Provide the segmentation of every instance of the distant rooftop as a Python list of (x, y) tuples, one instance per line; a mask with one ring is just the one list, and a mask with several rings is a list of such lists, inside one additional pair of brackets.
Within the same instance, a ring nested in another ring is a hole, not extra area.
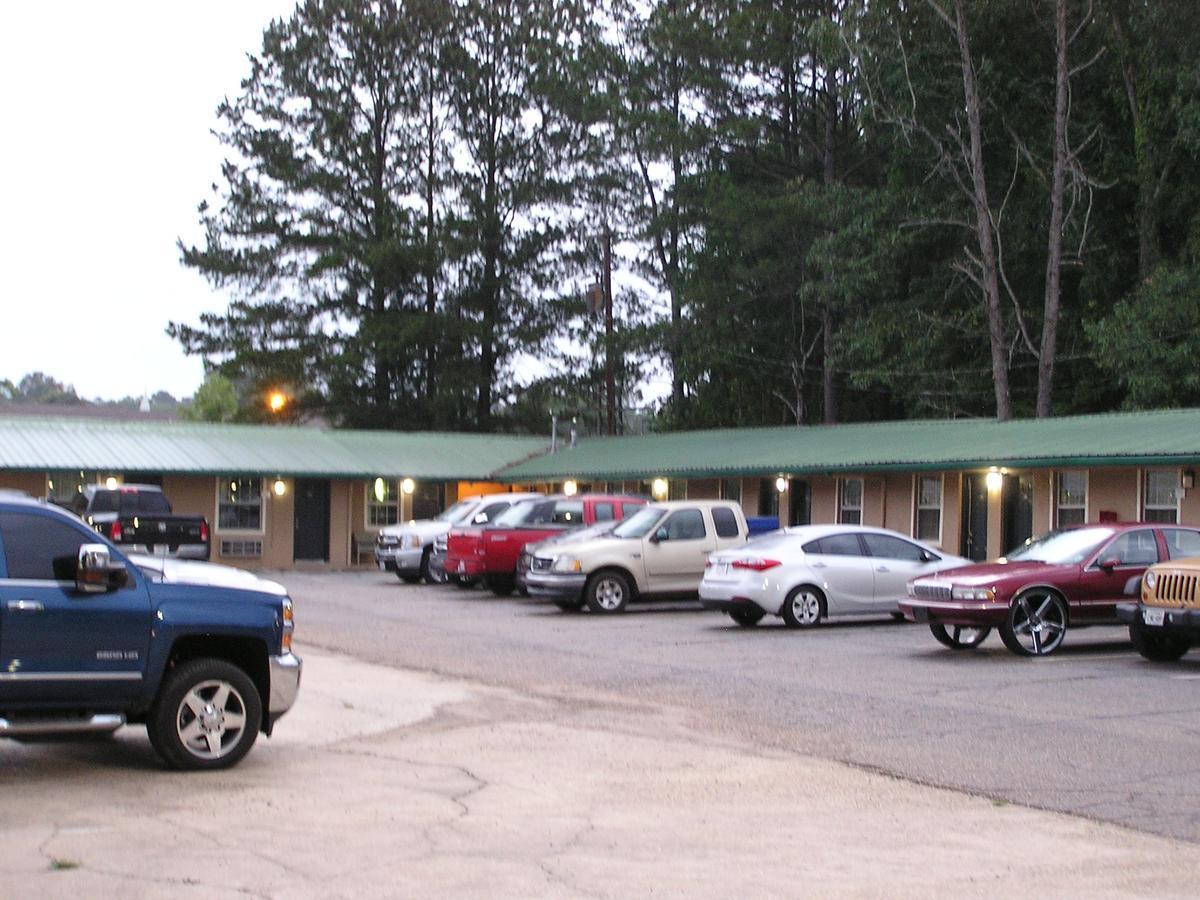
[(0, 469), (32, 471), (79, 470), (221, 475), (234, 473), (345, 478), (406, 477), (442, 480), (487, 479), (498, 471), (548, 450), (547, 438), (450, 433), (340, 430), (302, 426), (214, 424), (53, 416), (49, 417), (0, 416)]
[(88, 403), (43, 403), (0, 401), (0, 417), (71, 418), (112, 420), (113, 421), (177, 421), (179, 417), (179, 409), (152, 409), (146, 412), (142, 412), (135, 408)]

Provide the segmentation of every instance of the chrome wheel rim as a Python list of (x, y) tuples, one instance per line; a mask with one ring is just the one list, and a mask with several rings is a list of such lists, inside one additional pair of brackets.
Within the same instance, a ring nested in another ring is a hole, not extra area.
[(956, 646), (971, 647), (979, 645), (991, 629), (971, 626), (948, 625), (944, 627), (949, 638)]
[(597, 604), (605, 610), (610, 611), (620, 608), (624, 604), (625, 594), (623, 585), (614, 579), (608, 578), (602, 578), (596, 583), (594, 594)]
[(1018, 598), (1012, 613), (1012, 630), (1019, 644), (1031, 655), (1043, 655), (1053, 652), (1062, 641), (1066, 630), (1065, 609), (1053, 594), (1046, 593), (1026, 595)]
[(176, 717), (177, 734), (182, 744), (190, 754), (202, 759), (218, 759), (230, 753), (239, 743), (246, 726), (246, 708), (242, 696), (231, 683), (214, 678), (196, 684), (186, 693), (179, 706)]
[(812, 591), (801, 591), (792, 599), (792, 610), (794, 618), (803, 625), (811, 625), (818, 621), (820, 614), (820, 602), (817, 596)]

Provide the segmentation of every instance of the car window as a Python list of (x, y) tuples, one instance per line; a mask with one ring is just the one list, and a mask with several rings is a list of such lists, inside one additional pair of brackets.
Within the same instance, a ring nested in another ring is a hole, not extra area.
[(46, 516), (23, 513), (0, 513), (0, 534), (3, 540), (8, 578), (56, 581), (74, 581), (80, 545), (98, 540), (57, 519)]
[(119, 495), (115, 490), (97, 490), (92, 500), (90, 512), (94, 514), (99, 513), (109, 513), (118, 511)]
[(495, 517), (509, 508), (511, 504), (507, 502), (489, 504), (485, 506), (472, 517), (472, 522), (478, 524), (487, 523), (493, 521)]
[(554, 506), (550, 521), (554, 524), (577, 525), (583, 522), (583, 501), (558, 501)]
[(623, 503), (620, 508), (620, 516), (622, 520), (631, 516), (640, 510), (644, 508), (644, 504), (640, 503)]
[(717, 536), (725, 538), (738, 536), (739, 532), (738, 522), (734, 511), (727, 507), (713, 507), (711, 511)]
[(1149, 529), (1141, 529), (1127, 532), (1117, 537), (1099, 555), (1101, 561), (1109, 559), (1118, 559), (1122, 565), (1150, 565), (1158, 561), (1158, 551), (1153, 531)]
[(808, 553), (845, 556), (863, 556), (862, 550), (856, 533), (829, 535), (804, 545), (804, 550)]
[(651, 530), (662, 516), (664, 512), (663, 508), (649, 507), (642, 507), (638, 512), (627, 519), (612, 532), (615, 537), (636, 539), (645, 537)]
[(867, 546), (869, 556), (907, 561), (924, 562), (924, 551), (919, 547), (902, 539), (888, 535), (869, 533), (864, 533), (862, 536)]
[(1185, 529), (1167, 528), (1162, 532), (1167, 545), (1169, 559), (1176, 559), (1194, 556), (1200, 556), (1200, 532)]
[(594, 521), (598, 522), (611, 520), (615, 518), (614, 505), (612, 502), (596, 502), (593, 507), (594, 511)]
[(667, 540), (672, 541), (702, 540), (707, 534), (704, 518), (700, 510), (696, 509), (684, 509), (676, 512), (669, 516), (663, 526), (667, 532)]
[(170, 505), (162, 493), (151, 491), (137, 491), (127, 490), (120, 492), (120, 515), (127, 516), (139, 514), (158, 515), (169, 515), (171, 511)]

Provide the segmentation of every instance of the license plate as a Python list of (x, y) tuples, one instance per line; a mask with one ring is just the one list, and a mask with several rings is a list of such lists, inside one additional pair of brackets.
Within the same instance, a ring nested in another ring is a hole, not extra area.
[(1152, 626), (1163, 626), (1165, 618), (1165, 610), (1147, 607), (1143, 610), (1143, 619), (1145, 625)]
[(727, 575), (731, 569), (728, 563), (717, 563), (713, 565), (713, 573), (717, 575)]

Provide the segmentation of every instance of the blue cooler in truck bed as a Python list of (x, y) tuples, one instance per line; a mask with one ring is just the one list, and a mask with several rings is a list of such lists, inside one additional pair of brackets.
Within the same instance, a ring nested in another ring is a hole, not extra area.
[(780, 526), (778, 518), (769, 516), (757, 516), (755, 517), (747, 517), (748, 535), (751, 538), (773, 531), (778, 530)]

